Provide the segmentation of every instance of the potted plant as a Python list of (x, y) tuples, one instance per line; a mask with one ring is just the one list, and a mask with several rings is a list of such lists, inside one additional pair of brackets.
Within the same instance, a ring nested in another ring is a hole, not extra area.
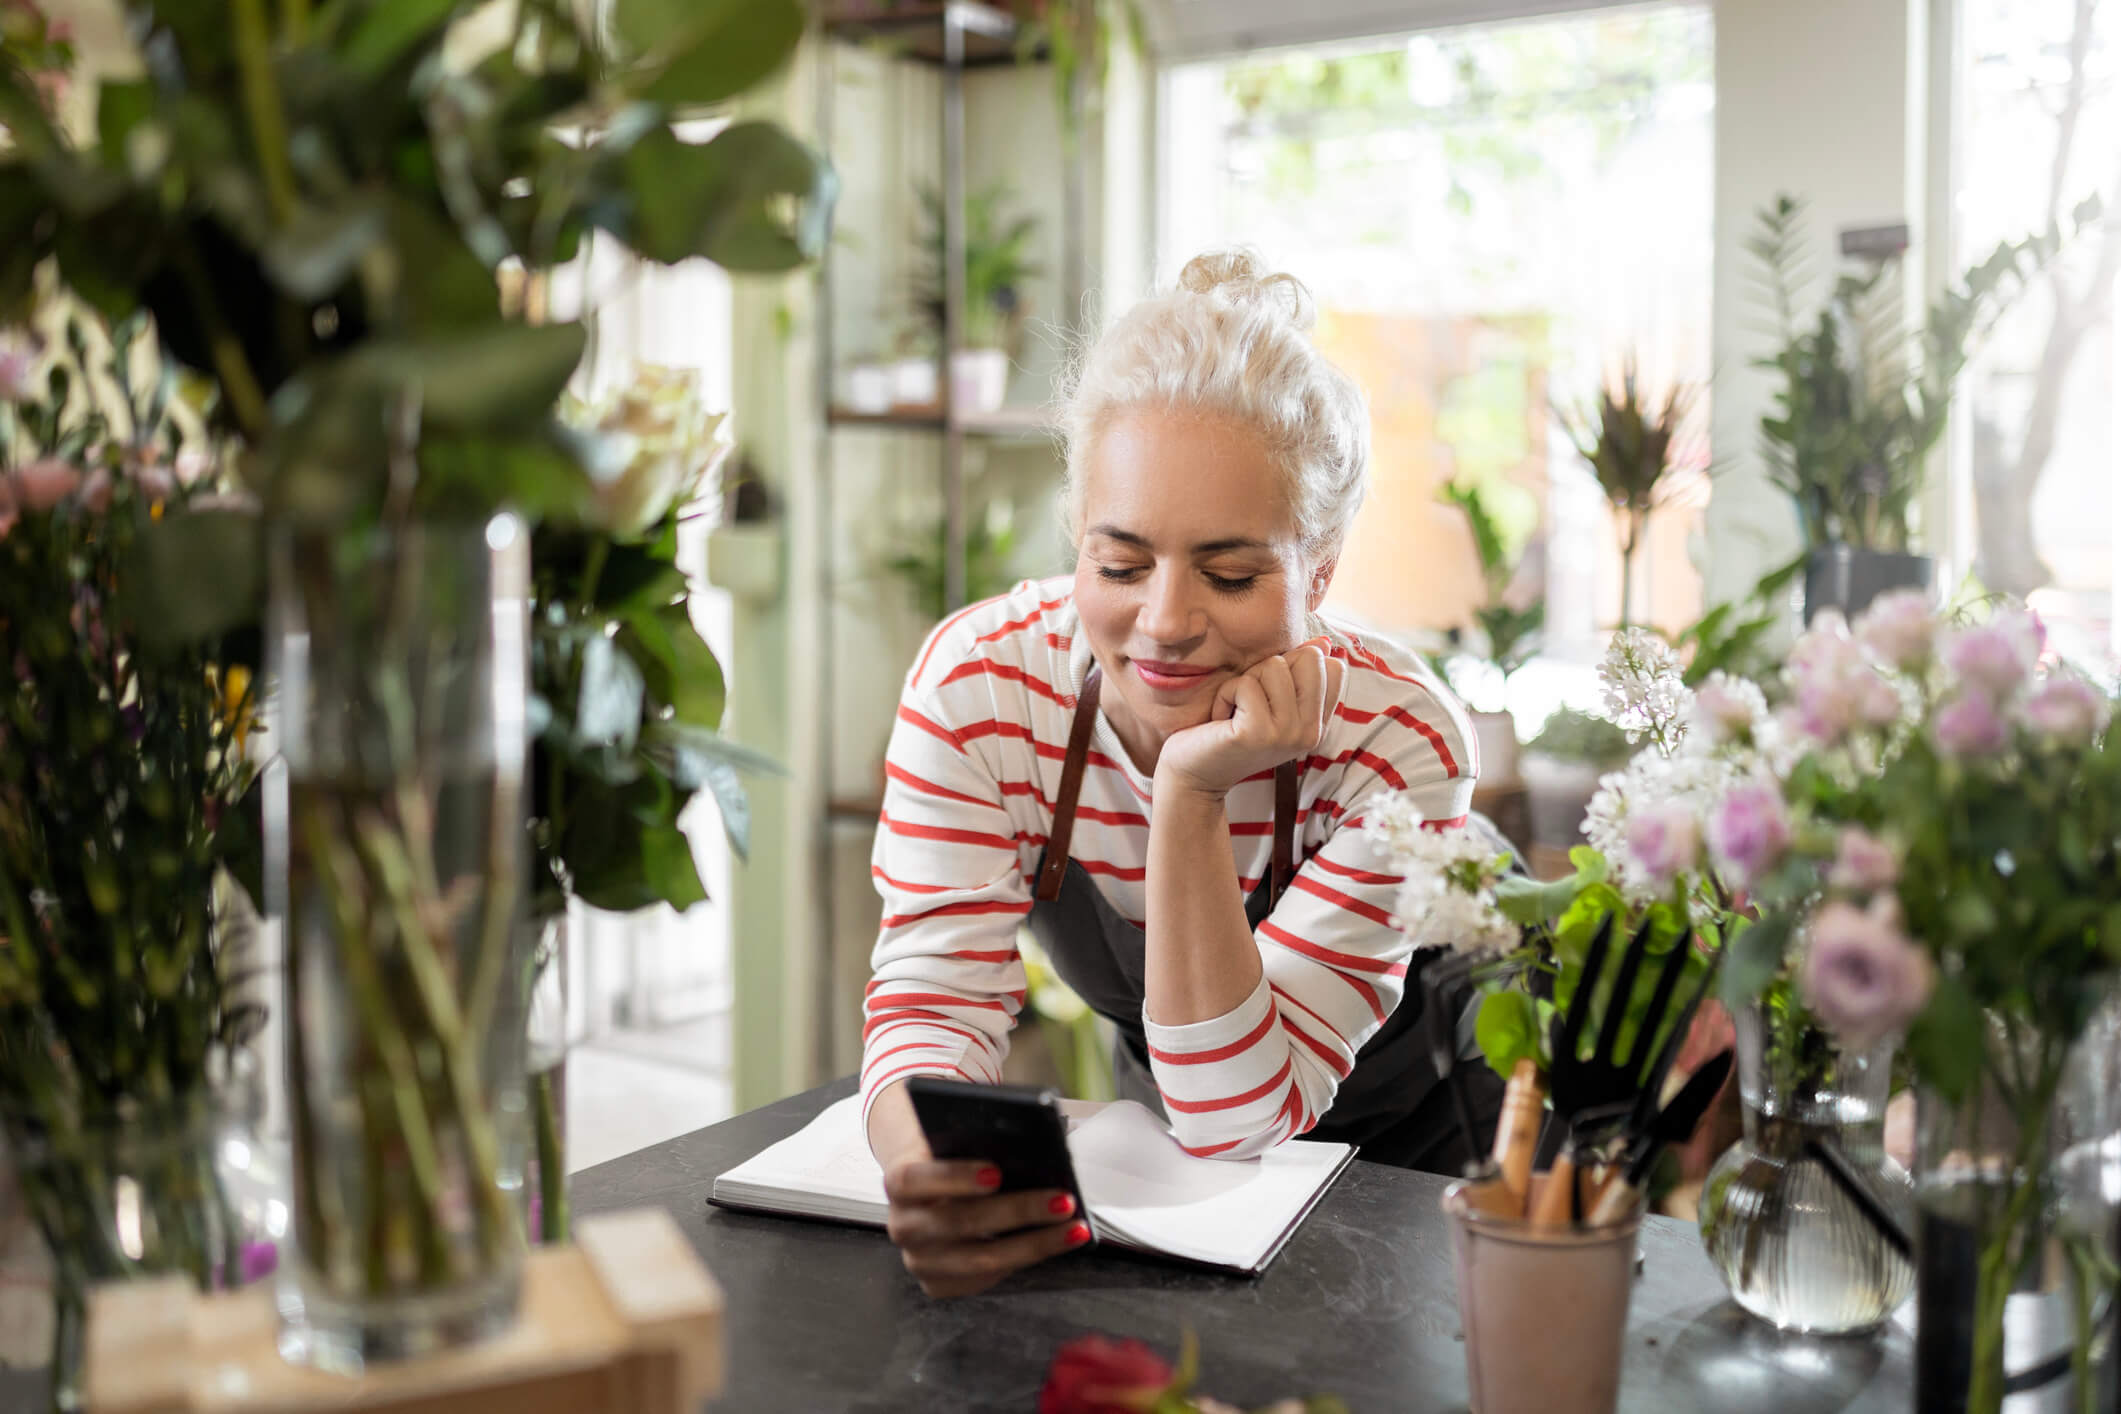
[(1956, 378), (2007, 308), (2066, 241), (2101, 216), (2096, 197), (2077, 207), (2071, 225), (2000, 245), (1933, 303), (1919, 332), (1904, 324), (1903, 243), (1861, 272), (1840, 274), (1814, 319), (1804, 322), (1796, 310), (1806, 285), (1807, 225), (1802, 201), (1784, 194), (1759, 213), (1757, 233), (1749, 243), (1781, 345), (1756, 364), (1776, 374), (1775, 409), (1761, 419), (1761, 448), (1772, 478), (1794, 501), (1807, 553), (1806, 620), (1830, 606), (1851, 617), (1888, 589), (1932, 587), (1934, 562), (1916, 548), (1915, 523), (1930, 454), (1945, 430)]
[[(968, 602), (976, 602), (1004, 593), (1014, 581), (1009, 562), (1016, 546), (1012, 508), (1005, 502), (995, 502), (967, 520), (965, 551), (965, 591)], [(920, 548), (890, 558), (885, 567), (905, 580), (926, 623), (937, 623), (950, 611), (946, 599), (946, 530), (939, 521), (932, 528), (905, 536)]]
[(1507, 521), (1495, 503), (1500, 499), (1495, 486), (1454, 482), (1444, 484), (1440, 497), (1464, 513), (1481, 567), (1485, 600), (1474, 608), (1472, 624), (1450, 630), (1454, 653), (1446, 660), (1447, 676), (1470, 708), (1480, 748), (1482, 786), (1514, 784), (1518, 779), (1518, 738), (1505, 693), (1509, 676), (1538, 651), (1546, 605), (1535, 595), (1529, 604), (1520, 603), (1519, 568), (1530, 533), (1530, 523)]
[(595, 32), (559, 0), (527, 0), (499, 33), (457, 29), (485, 6), (417, 0), (268, 6), (261, 0), (135, 0), (129, 18), (146, 62), (139, 78), (104, 85), (95, 133), (81, 146), (52, 124), (19, 72), (0, 73), (0, 114), (14, 147), (0, 167), (0, 309), (19, 308), (39, 260), (114, 319), (146, 311), (168, 357), (214, 380), (213, 429), (241, 443), (240, 464), (268, 522), (262, 557), (254, 524), (201, 513), (170, 547), (180, 581), (236, 618), (251, 608), (239, 564), (268, 569), (268, 649), (287, 792), (275, 885), (286, 917), (294, 1187), (282, 1349), (343, 1369), (476, 1339), (513, 1317), (522, 1266), (522, 1218), (512, 1199), (525, 1078), (520, 919), (527, 871), (530, 519), (578, 517), (623, 486), (630, 458), (620, 440), (564, 426), (555, 413), (586, 345), (582, 323), (532, 323), (511, 290), (573, 258), (592, 228), (661, 263), (704, 256), (735, 270), (784, 271), (815, 257), (828, 224), (833, 179), (817, 156), (770, 123), (736, 122), (694, 145), (671, 126), (678, 114), (731, 97), (772, 72), (800, 40), (806, 16), (795, 0), (743, 0), (732, 29), (651, 0), (618, 0)]
[(1561, 416), (1566, 432), (1596, 477), (1599, 487), (1618, 518), (1622, 566), (1620, 626), (1624, 629), (1638, 620), (1634, 597), (1636, 559), (1641, 551), (1651, 515), (1670, 500), (1678, 484), (1680, 471), (1704, 467), (1707, 459), (1681, 438), (1694, 398), (1693, 390), (1678, 384), (1667, 390), (1661, 399), (1645, 398), (1632, 355), (1623, 366), (1618, 384), (1602, 387), (1594, 411), (1579, 417)]
[[(994, 412), (1005, 401), (1010, 360), (1025, 311), (1024, 286), (1042, 270), (1029, 254), (1040, 224), (1036, 216), (1005, 217), (1004, 210), (1014, 197), (1006, 181), (967, 195), (964, 212), (964, 307), (961, 313), (960, 347), (952, 351), (950, 371), (952, 402), (957, 414)], [(931, 187), (921, 191), (923, 267), (916, 298), (929, 326), (941, 336), (944, 322), (944, 213), (941, 195)]]

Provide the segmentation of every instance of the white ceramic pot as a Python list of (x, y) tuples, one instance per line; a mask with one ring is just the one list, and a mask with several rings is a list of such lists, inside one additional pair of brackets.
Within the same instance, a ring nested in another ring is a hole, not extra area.
[(1003, 405), (1007, 389), (1009, 360), (1005, 350), (983, 348), (958, 350), (952, 356), (952, 394), (955, 412), (960, 415), (976, 415), (996, 412)]
[(887, 413), (892, 405), (892, 374), (886, 366), (878, 363), (863, 362), (850, 365), (846, 377), (846, 400), (849, 410), (860, 414), (871, 415)]
[(1474, 711), (1469, 713), (1479, 754), (1481, 785), (1485, 788), (1504, 788), (1520, 783), (1519, 746), (1514, 719), (1509, 712), (1488, 712)]
[(890, 363), (891, 400), (895, 405), (931, 407), (940, 401), (937, 359), (923, 357), (905, 357)]
[(781, 584), (782, 534), (778, 521), (723, 525), (711, 531), (707, 538), (707, 580), (741, 598), (768, 603), (779, 595)]

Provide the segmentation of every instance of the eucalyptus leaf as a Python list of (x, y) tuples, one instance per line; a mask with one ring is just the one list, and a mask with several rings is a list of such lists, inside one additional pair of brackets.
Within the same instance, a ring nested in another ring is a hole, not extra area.
[(751, 833), (751, 814), (748, 794), (734, 768), (721, 760), (704, 760), (701, 778), (706, 788), (715, 800), (729, 845), (738, 858), (748, 862)]
[(382, 388), (418, 390), (422, 423), (469, 431), (499, 431), (548, 414), (580, 363), (587, 331), (577, 323), (532, 326), (498, 322), (481, 330), (440, 334), (417, 340), (378, 339), (367, 342), (345, 360), (344, 376)]
[(755, 85), (778, 69), (800, 42), (806, 19), (798, 0), (698, 0), (680, 5), (670, 0), (616, 0), (614, 26), (627, 43), (660, 70), (638, 90), (644, 99), (671, 106), (701, 106), (717, 103)]
[[(643, 746), (675, 755), (678, 761), (687, 760), (687, 752), (703, 761), (720, 761), (740, 770), (776, 777), (787, 776), (786, 768), (771, 756), (731, 741), (709, 730), (679, 722), (665, 720), (647, 723), (641, 731)], [(688, 789), (696, 788), (705, 780), (703, 768), (698, 775), (678, 773), (679, 784)]]
[(1791, 912), (1777, 912), (1757, 922), (1739, 929), (1730, 936), (1719, 982), (1722, 998), (1726, 1006), (1737, 1011), (1760, 996), (1781, 970), (1788, 945), (1795, 929), (1796, 915)]
[(337, 208), (305, 207), (288, 223), (274, 232), (262, 251), (265, 267), (281, 290), (303, 302), (321, 301), (350, 280), (358, 263), (385, 236), (387, 228), (382, 208), (372, 200), (357, 198)]
[(640, 667), (609, 638), (599, 635), (584, 642), (579, 662), (580, 680), (574, 715), (575, 734), (579, 741), (630, 750), (640, 731), (645, 686)]
[(638, 140), (620, 159), (619, 170), (630, 200), (629, 217), (613, 230), (639, 253), (668, 264), (698, 255), (734, 271), (775, 272), (793, 268), (819, 255), (825, 241), (838, 181), (822, 157), (775, 126), (758, 121), (730, 125), (706, 144), (687, 144), (663, 128)]
[(672, 826), (643, 830), (640, 841), (643, 872), (647, 883), (660, 900), (680, 912), (707, 899), (707, 893), (699, 877), (690, 841), (681, 830)]

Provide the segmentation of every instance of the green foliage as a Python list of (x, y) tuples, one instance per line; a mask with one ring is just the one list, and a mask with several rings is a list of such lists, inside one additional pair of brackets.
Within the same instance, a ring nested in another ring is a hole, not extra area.
[(1628, 739), (1626, 732), (1605, 718), (1570, 707), (1564, 707), (1550, 716), (1537, 734), (1527, 745), (1527, 750), (1554, 757), (1616, 767), (1624, 764), (1634, 753), (1635, 747)]
[(1520, 610), (1504, 600), (1526, 543), (1524, 534), (1511, 534), (1491, 506), (1494, 490), (1483, 485), (1452, 482), (1441, 487), (1440, 498), (1460, 509), (1466, 518), (1482, 568), (1486, 599), (1474, 612), (1485, 657), (1507, 676), (1537, 652), (1544, 621), (1544, 602), (1536, 602)]
[(1632, 610), (1633, 569), (1650, 514), (1668, 501), (1676, 482), (1674, 474), (1688, 461), (1687, 450), (1679, 439), (1682, 424), (1691, 411), (1695, 390), (1680, 384), (1668, 389), (1661, 403), (1646, 397), (1641, 387), (1632, 355), (1623, 366), (1619, 387), (1602, 387), (1594, 409), (1581, 415), (1558, 414), (1576, 450), (1591, 468), (1606, 499), (1621, 517), (1623, 572), (1622, 623), (1626, 627)]
[[(1006, 181), (966, 195), (964, 210), (964, 302), (962, 337), (966, 347), (1009, 348), (1022, 317), (1024, 285), (1042, 270), (1028, 254), (1040, 224), (1034, 215), (1005, 218), (1002, 210), (1014, 197)], [(916, 307), (938, 336), (943, 329), (945, 262), (944, 207), (940, 192), (929, 186), (921, 189), (923, 263), (916, 290)]]
[[(1005, 592), (1014, 581), (1009, 564), (1015, 548), (1015, 534), (1009, 509), (999, 503), (985, 514), (968, 518), (965, 539), (965, 590), (967, 602), (977, 602)], [(927, 546), (890, 559), (885, 567), (907, 581), (922, 615), (931, 622), (940, 621), (949, 611), (945, 571), (948, 550), (946, 528), (940, 521), (926, 534)]]
[[(600, 228), (659, 262), (705, 256), (737, 271), (785, 271), (821, 250), (836, 182), (822, 159), (770, 124), (738, 123), (696, 147), (679, 140), (669, 123), (688, 109), (725, 100), (781, 66), (805, 23), (798, 0), (620, 0), (610, 19), (618, 51), (602, 52), (567, 0), (523, 0), (506, 43), (467, 62), (443, 51), (475, 0), (354, 0), (267, 8), (262, 0), (132, 0), (128, 14), (148, 61), (144, 78), (105, 87), (93, 141), (77, 148), (48, 121), (20, 64), (0, 63), (0, 116), (14, 149), (0, 164), (0, 319), (21, 312), (35, 263), (53, 257), (65, 282), (114, 318), (147, 309), (169, 356), (217, 382), (216, 425), (251, 444), (246, 473), (275, 515), (326, 525), (381, 513), (467, 515), (505, 501), (534, 514), (576, 511), (590, 498), (598, 462), (592, 439), (560, 435), (552, 406), (581, 356), (581, 328), (526, 324), (521, 286), (574, 255), (583, 232)], [(410, 488), (393, 472), (392, 444), (420, 448)]]
[(1683, 677), (1686, 687), (1697, 688), (1717, 671), (1756, 682), (1771, 698), (1780, 681), (1779, 662), (1772, 654), (1776, 633), (1790, 621), (1789, 590), (1805, 570), (1806, 557), (1802, 555), (1767, 574), (1742, 598), (1717, 605), (1674, 637), (1673, 645), (1687, 659)]
[(1761, 421), (1761, 449), (1777, 485), (1794, 498), (1808, 548), (1837, 542), (1874, 550), (1905, 551), (1910, 545), (1912, 509), (1921, 496), (1928, 456), (1946, 428), (1954, 382), (1997, 321), (2069, 239), (2100, 220), (2100, 202), (2090, 198), (2071, 214), (2070, 224), (2000, 245), (1934, 302), (1919, 333), (1905, 328), (1903, 270), (1899, 255), (1835, 280), (1827, 301), (1809, 323), (1795, 309), (1809, 275), (1804, 202), (1785, 194), (1759, 212), (1756, 234), (1745, 243), (1759, 267), (1755, 277), (1780, 347), (1756, 363), (1779, 376), (1774, 410)]

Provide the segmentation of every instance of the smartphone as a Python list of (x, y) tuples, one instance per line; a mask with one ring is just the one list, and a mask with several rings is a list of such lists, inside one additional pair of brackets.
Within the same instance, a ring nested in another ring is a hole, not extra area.
[(921, 1074), (906, 1081), (907, 1092), (933, 1155), (938, 1159), (987, 1161), (1002, 1172), (1001, 1193), (1050, 1188), (1071, 1194), (1079, 1217), (1098, 1235), (1074, 1171), (1066, 1141), (1067, 1127), (1056, 1090), (1036, 1087), (975, 1083)]

